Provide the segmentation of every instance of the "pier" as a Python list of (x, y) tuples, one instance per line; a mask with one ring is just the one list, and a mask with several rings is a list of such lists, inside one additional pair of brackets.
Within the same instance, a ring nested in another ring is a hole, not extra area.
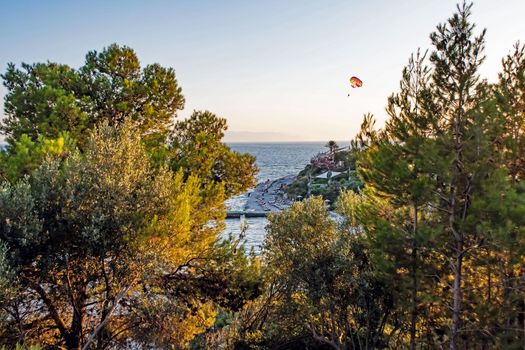
[(226, 217), (227, 218), (239, 218), (243, 217), (243, 216), (247, 218), (262, 217), (267, 217), (268, 214), (273, 213), (270, 211), (228, 211)]

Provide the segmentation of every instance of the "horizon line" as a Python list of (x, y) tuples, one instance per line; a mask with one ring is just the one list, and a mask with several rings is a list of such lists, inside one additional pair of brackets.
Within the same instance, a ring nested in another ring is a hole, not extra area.
[(225, 140), (221, 141), (224, 143), (228, 143), (232, 144), (237, 143), (320, 143), (325, 142), (334, 141), (338, 143), (350, 143), (350, 140), (334, 140), (327, 139), (323, 140), (266, 140), (268, 141), (260, 140), (252, 141), (248, 140), (244, 141), (245, 140), (238, 141), (240, 140), (231, 141)]

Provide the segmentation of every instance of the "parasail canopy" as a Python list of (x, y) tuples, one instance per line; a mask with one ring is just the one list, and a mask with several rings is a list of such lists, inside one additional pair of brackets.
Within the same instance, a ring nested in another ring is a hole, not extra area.
[(353, 88), (358, 88), (362, 86), (363, 84), (363, 82), (358, 78), (354, 76), (352, 76), (349, 80), (350, 84), (352, 87)]

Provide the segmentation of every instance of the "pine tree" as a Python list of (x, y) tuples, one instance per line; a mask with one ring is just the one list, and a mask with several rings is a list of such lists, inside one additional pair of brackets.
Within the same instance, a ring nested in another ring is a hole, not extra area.
[[(525, 272), (522, 259), (525, 253), (525, 236), (521, 228), (524, 224), (523, 204), (522, 199), (525, 190), (522, 182), (525, 175), (525, 47), (518, 42), (514, 47), (514, 51), (502, 60), (503, 71), (499, 74), (499, 81), (495, 88), (496, 114), (500, 135), (495, 144), (497, 149), (502, 156), (502, 165), (507, 171), (513, 187), (511, 209), (509, 215), (513, 225), (499, 237), (499, 251), (495, 252), (500, 274), (501, 283), (504, 291), (500, 305), (505, 312), (505, 316), (502, 322), (506, 335), (503, 340), (508, 347), (514, 344), (518, 347), (525, 347)], [(513, 336), (517, 334), (517, 339)]]
[(481, 213), (473, 209), (473, 203), (477, 201), (481, 202), (490, 191), (491, 180), (497, 177), (497, 169), (491, 164), (490, 137), (486, 132), (485, 121), (476, 109), (480, 81), (478, 73), (478, 69), (483, 59), (485, 29), (476, 37), (474, 33), (475, 26), (469, 20), (472, 4), (463, 3), (458, 9), (457, 13), (444, 24), (439, 25), (436, 32), (432, 33), (430, 37), (435, 49), (430, 58), (434, 66), (432, 91), (438, 116), (438, 126), (443, 132), (436, 136), (435, 173), (436, 183), (435, 193), (440, 197), (435, 206), (439, 213), (439, 221), (443, 228), (442, 249), (453, 276), (451, 303), (451, 328), (449, 346), (453, 350), (458, 348), (458, 335), (461, 329), (464, 284), (466, 279), (464, 275), (464, 262), (466, 257), (483, 243), (483, 235), (475, 230), (475, 222), (479, 222)]
[[(463, 310), (468, 309), (469, 313), (476, 316), (485, 300), (466, 284), (474, 282), (473, 278), (486, 270), (491, 262), (480, 258), (489, 246), (500, 246), (510, 221), (519, 222), (516, 214), (520, 209), (508, 210), (519, 203), (519, 191), (511, 189), (495, 145), (506, 141), (501, 136), (503, 125), (513, 125), (494, 115), (495, 109), (488, 84), (480, 81), (477, 71), (484, 58), (483, 54), (485, 30), (476, 38), (474, 25), (470, 23), (471, 5), (463, 3), (457, 13), (430, 36), (435, 48), (430, 57), (431, 70), (424, 68), (423, 59), (412, 60), (404, 73), (400, 94), (390, 97), (387, 111), (390, 117), (384, 129), (378, 132), (371, 130), (374, 122), (367, 117), (355, 143), (368, 148), (360, 154), (359, 168), (365, 183), (366, 197), (381, 196), (393, 212), (388, 219), (379, 217), (359, 224), (368, 226), (380, 260), (391, 264), (392, 273), (408, 270), (412, 284), (400, 286), (399, 295), (410, 295), (411, 305), (399, 305), (399, 310), (410, 309), (409, 331), (411, 348), (416, 348), (417, 311), (436, 316), (436, 310), (451, 310), (449, 347), (456, 350), (459, 343), (458, 334), (462, 332)], [(418, 310), (418, 293), (423, 286), (418, 277), (418, 269), (425, 269), (424, 263), (432, 264), (438, 287), (431, 291), (431, 299), (440, 301), (430, 310)], [(471, 330), (482, 333), (480, 321), (475, 317), (470, 317), (465, 323)], [(432, 326), (437, 333), (444, 326), (443, 321)], [(410, 259), (403, 259), (402, 252), (410, 252)], [(419, 257), (423, 252), (428, 252), (424, 259)], [(468, 302), (464, 302), (466, 293)]]
[(519, 41), (514, 47), (514, 52), (508, 55), (502, 61), (503, 71), (499, 75), (499, 82), (496, 87), (496, 98), (499, 110), (498, 111), (503, 120), (501, 124), (503, 128), (501, 131), (501, 146), (505, 159), (505, 164), (514, 184), (525, 176), (525, 46), (520, 46)]
[(411, 350), (416, 348), (416, 330), (421, 306), (418, 295), (421, 293), (419, 280), (426, 263), (419, 258), (419, 247), (422, 240), (427, 240), (429, 231), (420, 227), (425, 216), (422, 206), (428, 201), (432, 182), (426, 172), (425, 151), (429, 134), (433, 131), (432, 118), (427, 112), (429, 101), (429, 67), (425, 65), (426, 54), (418, 53), (410, 57), (408, 65), (403, 71), (399, 94), (394, 94), (389, 98), (387, 110), (389, 117), (383, 130), (375, 139), (374, 146), (362, 154), (359, 171), (365, 182), (365, 185), (374, 190), (369, 192), (386, 199), (396, 213), (395, 227), (384, 231), (379, 238), (377, 230), (371, 237), (379, 259), (391, 259), (390, 273), (395, 275), (396, 280), (401, 281), (404, 286), (399, 285), (399, 300), (410, 300), (408, 321), (407, 319)]

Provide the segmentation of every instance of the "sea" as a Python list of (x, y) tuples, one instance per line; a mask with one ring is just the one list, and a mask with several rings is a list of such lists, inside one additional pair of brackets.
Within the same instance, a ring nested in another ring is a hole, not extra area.
[[(259, 169), (257, 176), (258, 183), (268, 180), (274, 180), (289, 175), (295, 175), (301, 171), (309, 163), (310, 159), (320, 152), (326, 151), (325, 142), (304, 142), (300, 143), (231, 143), (227, 145), (237, 152), (248, 153), (256, 157), (256, 163)], [(252, 249), (257, 253), (259, 253), (266, 235), (265, 228), (269, 221), (265, 218), (248, 218), (246, 219), (226, 219), (225, 235), (231, 234), (237, 237), (241, 231), (241, 225), (247, 225), (245, 233), (245, 249)], [(227, 201), (226, 204), (229, 210), (242, 210), (246, 201), (248, 191)]]

